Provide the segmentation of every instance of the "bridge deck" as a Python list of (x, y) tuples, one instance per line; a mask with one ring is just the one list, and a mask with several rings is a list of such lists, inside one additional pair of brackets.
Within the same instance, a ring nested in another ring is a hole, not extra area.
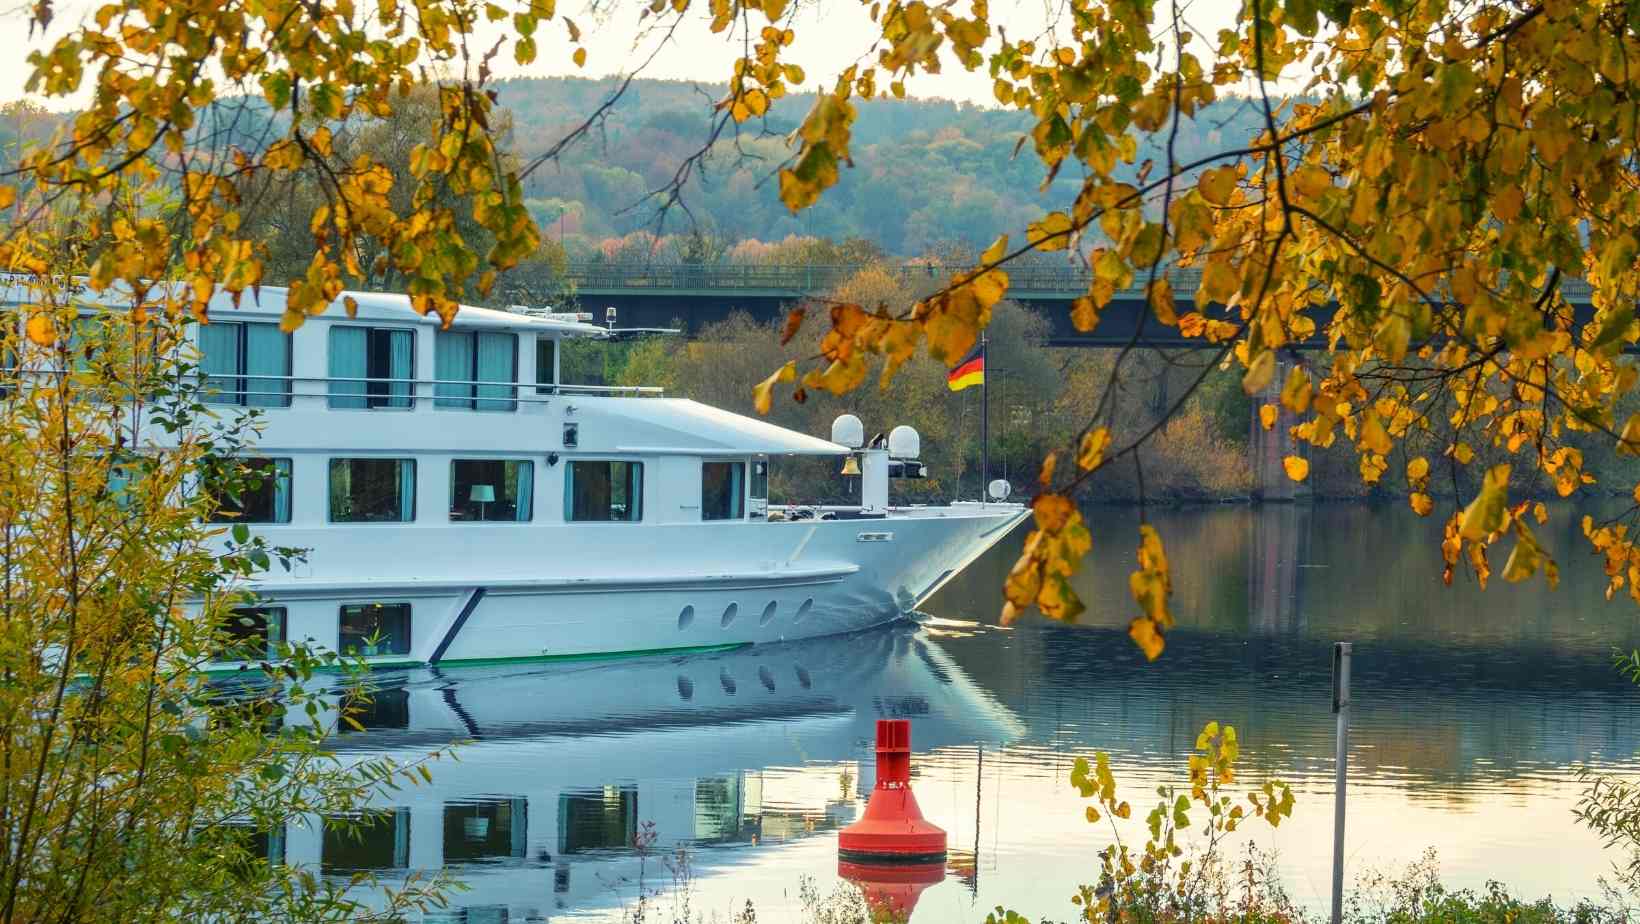
[[(678, 320), (693, 328), (719, 320), (738, 310), (763, 319), (777, 318), (802, 301), (831, 292), (866, 267), (855, 265), (756, 265), (571, 262), (566, 275), (587, 308), (597, 311), (606, 306), (618, 308), (621, 326), (643, 327), (664, 326)], [(1131, 344), (1154, 347), (1202, 346), (1202, 341), (1183, 338), (1176, 329), (1150, 321), (1141, 281), (1116, 293), (1093, 333), (1078, 332), (1068, 321), (1071, 301), (1087, 293), (1092, 283), (1092, 273), (1080, 267), (1029, 265), (1009, 267), (1009, 298), (1042, 309), (1053, 325), (1049, 343), (1058, 346), (1110, 347)], [(875, 266), (911, 290), (929, 290), (969, 267), (920, 263)], [(1200, 281), (1200, 270), (1173, 268), (1167, 273), (1182, 313), (1194, 310), (1193, 295)], [(1563, 294), (1579, 311), (1580, 318), (1589, 312), (1589, 285), (1581, 280), (1567, 280), (1562, 287)], [(1330, 306), (1314, 316), (1320, 331), (1331, 317)], [(1297, 346), (1302, 349), (1322, 348), (1320, 337)]]

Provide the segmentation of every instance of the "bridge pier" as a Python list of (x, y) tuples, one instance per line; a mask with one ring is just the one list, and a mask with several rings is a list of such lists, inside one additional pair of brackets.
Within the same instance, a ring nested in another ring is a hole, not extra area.
[[(1277, 359), (1275, 372), (1263, 390), (1252, 396), (1249, 447), (1249, 462), (1252, 475), (1252, 496), (1257, 500), (1269, 502), (1288, 502), (1310, 499), (1312, 493), (1308, 482), (1293, 482), (1286, 473), (1283, 461), (1289, 454), (1308, 459), (1308, 445), (1294, 440), (1290, 431), (1298, 419), (1279, 404), (1280, 390), (1292, 367), (1291, 359)], [(1266, 404), (1273, 404), (1279, 409), (1275, 425), (1266, 431), (1259, 418), (1260, 408)]]

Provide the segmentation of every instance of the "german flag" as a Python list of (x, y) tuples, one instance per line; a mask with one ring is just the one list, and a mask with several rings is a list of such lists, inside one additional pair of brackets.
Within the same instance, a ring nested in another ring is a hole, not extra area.
[(971, 386), (980, 385), (984, 383), (984, 354), (982, 348), (978, 348), (949, 372), (947, 379), (949, 390), (959, 391)]

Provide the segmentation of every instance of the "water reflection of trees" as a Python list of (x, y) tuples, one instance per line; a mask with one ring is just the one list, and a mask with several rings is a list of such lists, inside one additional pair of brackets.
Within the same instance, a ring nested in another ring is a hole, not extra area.
[[(1455, 781), (1509, 781), (1587, 761), (1628, 761), (1640, 748), (1640, 731), (1625, 719), (1634, 693), (1608, 664), (1611, 646), (1631, 646), (1640, 638), (1631, 608), (1604, 600), (1599, 561), (1576, 553), (1576, 516), (1557, 510), (1558, 529), (1543, 538), (1560, 556), (1564, 584), (1553, 593), (1541, 584), (1443, 587), (1437, 550), (1441, 524), (1392, 508), (1319, 504), (1153, 511), (1151, 518), (1165, 536), (1177, 579), (1175, 609), (1180, 623), (1161, 662), (1147, 665), (1124, 636), (1133, 607), (1126, 588), (1133, 550), (1099, 538), (1129, 536), (1135, 512), (1118, 508), (1091, 508), (1097, 546), (1076, 583), (1090, 609), (1080, 626), (1063, 626), (1034, 619), (1012, 630), (943, 639), (941, 645), (981, 684), (1028, 722), (1032, 741), (1124, 751), (1139, 760), (1167, 760), (1191, 747), (1196, 729), (1209, 718), (1237, 724), (1255, 759), (1288, 776), (1330, 772), (1333, 725), (1328, 704), (1330, 643), (1355, 640), (1355, 766), (1363, 776), (1389, 780), (1430, 797), (1449, 798)], [(998, 550), (926, 607), (937, 615), (994, 622), (993, 600), (1013, 550)]]

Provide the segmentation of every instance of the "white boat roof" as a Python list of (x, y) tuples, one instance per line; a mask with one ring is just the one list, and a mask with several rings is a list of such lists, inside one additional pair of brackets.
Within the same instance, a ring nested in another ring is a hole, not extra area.
[[(455, 328), (485, 328), (548, 332), (566, 336), (602, 337), (607, 335), (605, 328), (563, 316), (553, 317), (509, 311), (462, 305), (451, 326)], [(442, 320), (435, 314), (419, 315), (411, 307), (409, 296), (397, 293), (348, 291), (342, 293), (323, 314), (311, 320), (348, 321), (344, 300), (350, 297), (357, 303), (357, 319), (429, 326), (442, 325)], [(225, 291), (215, 292), (208, 305), (209, 316), (220, 321), (253, 317), (277, 320), (285, 310), (288, 288), (280, 286), (263, 286), (258, 290), (247, 290), (242, 294), (238, 308), (234, 307), (231, 296)], [(22, 304), (31, 301), (30, 284), (24, 277), (0, 276), (0, 304)], [(118, 295), (88, 296), (85, 301), (92, 304), (104, 301), (118, 308)], [(123, 292), (123, 285), (117, 283), (110, 292)], [(183, 283), (173, 283), (181, 291)]]
[(755, 419), (682, 398), (643, 398), (600, 402), (597, 411), (599, 418), (617, 418), (620, 424), (611, 430), (621, 435), (614, 451), (629, 453), (710, 455), (743, 455), (752, 454), (825, 456), (846, 455), (850, 450), (845, 446)]

